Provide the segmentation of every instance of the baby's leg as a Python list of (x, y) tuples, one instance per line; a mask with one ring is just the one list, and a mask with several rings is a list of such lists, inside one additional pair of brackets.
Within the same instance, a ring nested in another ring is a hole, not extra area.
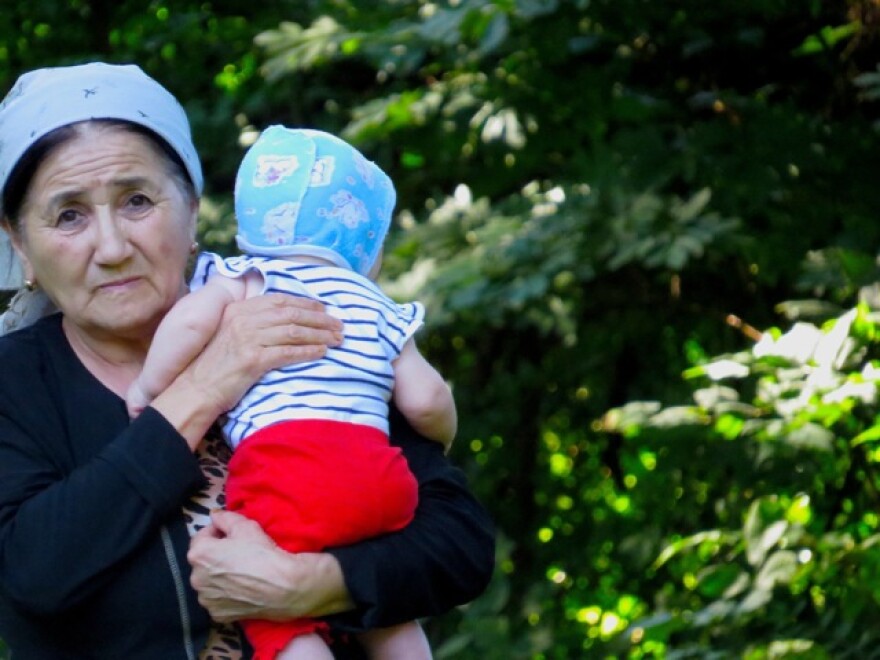
[(316, 634), (309, 634), (295, 637), (284, 649), (277, 654), (276, 660), (333, 660), (333, 655), (329, 648), (322, 638)]
[(365, 649), (369, 658), (373, 660), (431, 660), (432, 656), (430, 647), (421, 626), (414, 621), (387, 628), (375, 629), (358, 635), (358, 640)]

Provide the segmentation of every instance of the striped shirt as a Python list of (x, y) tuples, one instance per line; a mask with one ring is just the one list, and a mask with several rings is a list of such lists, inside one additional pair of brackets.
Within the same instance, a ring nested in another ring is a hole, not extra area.
[(423, 324), (424, 308), (419, 302), (396, 304), (370, 280), (352, 271), (333, 266), (297, 263), (291, 261), (252, 256), (224, 258), (206, 253), (200, 259), (192, 284), (193, 291), (215, 273), (235, 278), (252, 269), (258, 269), (265, 279), (263, 293), (280, 292), (319, 300), (324, 304), (327, 312), (343, 322), (345, 338), (341, 346), (329, 349), (323, 358), (311, 362), (293, 364), (268, 373), (250, 389), (235, 407), (227, 413), (223, 431), (233, 448), (253, 432), (280, 421), (296, 419), (323, 419), (370, 425), (388, 434), (388, 404), (391, 398), (394, 379), (392, 363), (399, 355), (404, 345)]

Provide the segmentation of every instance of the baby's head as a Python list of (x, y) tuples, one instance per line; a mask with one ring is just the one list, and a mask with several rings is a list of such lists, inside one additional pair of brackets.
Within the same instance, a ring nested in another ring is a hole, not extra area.
[(235, 187), (235, 208), (238, 224), (237, 244), (247, 254), (280, 257), (303, 256), (319, 257), (367, 277), (378, 258), (389, 228), (397, 194), (390, 178), (377, 166), (346, 142), (330, 134), (310, 129), (290, 129), (276, 125), (266, 129), (244, 156), (237, 175)]

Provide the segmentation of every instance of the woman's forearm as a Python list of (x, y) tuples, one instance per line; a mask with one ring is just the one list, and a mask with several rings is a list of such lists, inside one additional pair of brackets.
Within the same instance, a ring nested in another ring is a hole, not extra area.
[(41, 438), (26, 436), (0, 413), (0, 579), (7, 594), (24, 610), (47, 614), (63, 611), (87, 599), (116, 578), (115, 566), (131, 554), (168, 516), (177, 511), (184, 496), (200, 483), (201, 474), (195, 457), (188, 451), (173, 428), (153, 411), (147, 411), (130, 426), (119, 408), (119, 422), (123, 430), (92, 459), (69, 473), (60, 472), (56, 463), (45, 459), (35, 448), (45, 445)]
[(194, 451), (210, 427), (225, 410), (215, 396), (208, 390), (192, 380), (189, 373), (184, 372), (167, 388), (153, 400), (150, 406), (163, 416), (178, 432), (186, 442), (190, 451)]

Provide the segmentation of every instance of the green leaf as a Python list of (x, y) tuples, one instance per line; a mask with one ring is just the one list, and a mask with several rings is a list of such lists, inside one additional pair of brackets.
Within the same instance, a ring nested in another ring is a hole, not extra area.
[(460, 656), (473, 642), (473, 635), (469, 633), (460, 633), (451, 636), (443, 641), (434, 651), (434, 656), (437, 660), (452, 659)]
[(850, 446), (855, 447), (870, 442), (874, 442), (880, 439), (880, 424), (877, 424), (868, 428), (857, 435), (850, 441)]
[(839, 26), (824, 26), (817, 34), (811, 35), (804, 40), (801, 45), (794, 49), (793, 54), (799, 56), (816, 54), (834, 47), (839, 41), (847, 39), (857, 33), (860, 26), (858, 22), (854, 22)]
[(657, 558), (653, 564), (653, 568), (655, 569), (660, 567), (677, 555), (705, 543), (710, 545), (719, 546), (733, 538), (731, 534), (717, 530), (711, 530), (692, 535), (675, 541), (666, 546)]
[(769, 592), (776, 586), (782, 584), (788, 584), (791, 580), (798, 568), (798, 562), (796, 554), (789, 550), (779, 550), (770, 555), (759, 571), (755, 579), (755, 587)]
[(501, 12), (497, 12), (492, 18), (480, 41), (479, 51), (484, 55), (488, 54), (498, 49), (507, 38), (509, 34), (509, 25), (507, 15)]
[(750, 506), (743, 527), (743, 537), (746, 547), (746, 558), (751, 566), (758, 566), (764, 561), (767, 551), (776, 545), (790, 525), (784, 520), (776, 520), (765, 526), (761, 510), (762, 501), (756, 500)]
[(794, 428), (787, 432), (782, 438), (785, 443), (793, 447), (801, 449), (808, 449), (829, 452), (833, 451), (835, 435), (832, 431), (818, 424), (809, 422)]
[(677, 219), (684, 222), (694, 219), (699, 216), (710, 202), (712, 195), (711, 189), (707, 188), (703, 188), (695, 193), (686, 201), (674, 207), (673, 212)]
[(698, 591), (703, 595), (709, 598), (719, 598), (733, 584), (734, 584), (743, 572), (739, 567), (732, 563), (709, 566), (698, 573), (697, 578)]

